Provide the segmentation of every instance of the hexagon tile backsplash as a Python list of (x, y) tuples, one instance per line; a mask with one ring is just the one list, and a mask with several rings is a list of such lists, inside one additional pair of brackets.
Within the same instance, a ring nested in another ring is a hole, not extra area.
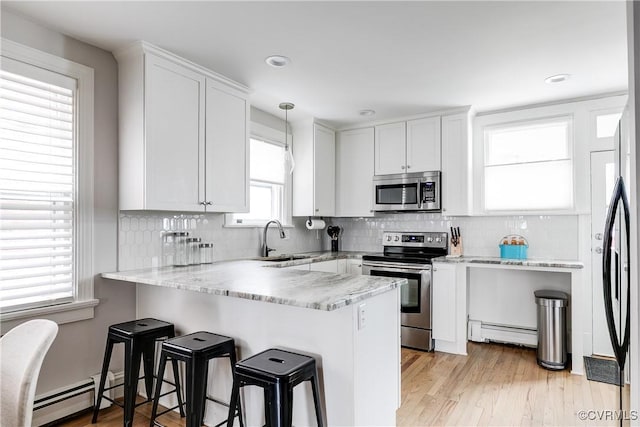
[[(498, 244), (503, 236), (510, 234), (521, 234), (529, 241), (528, 255), (532, 258), (578, 259), (578, 215), (538, 216), (445, 217), (439, 214), (419, 213), (403, 213), (399, 214), (379, 214), (371, 218), (325, 218), (328, 225), (339, 225), (343, 230), (340, 237), (340, 250), (378, 252), (382, 250), (382, 232), (387, 231), (448, 231), (451, 226), (460, 227), (464, 242), (464, 253), (468, 255), (485, 256), (499, 256)], [(224, 227), (224, 214), (177, 214), (157, 212), (121, 212), (119, 216), (119, 270), (125, 270), (158, 266), (161, 262), (161, 236), (163, 231), (188, 231), (192, 237), (201, 237), (202, 242), (214, 242), (214, 261), (258, 257), (262, 241), (262, 228)], [(305, 218), (293, 218), (294, 227), (286, 227), (287, 240), (279, 239), (275, 226), (269, 229), (269, 245), (277, 249), (274, 254), (288, 254), (330, 249), (330, 242), (324, 230), (310, 231), (305, 228)]]
[[(260, 247), (262, 243), (262, 228), (224, 227), (224, 214), (179, 214), (156, 212), (121, 212), (119, 216), (119, 252), (118, 259), (120, 271), (161, 266), (161, 236), (164, 231), (188, 231), (192, 237), (200, 237), (203, 243), (208, 242), (214, 243), (214, 261), (256, 257), (260, 255)], [(314, 231), (306, 230), (303, 218), (294, 218), (293, 223), (295, 227), (285, 229), (287, 239), (280, 239), (275, 227), (269, 228), (269, 246), (277, 249), (276, 253), (295, 253), (322, 250), (322, 236)]]

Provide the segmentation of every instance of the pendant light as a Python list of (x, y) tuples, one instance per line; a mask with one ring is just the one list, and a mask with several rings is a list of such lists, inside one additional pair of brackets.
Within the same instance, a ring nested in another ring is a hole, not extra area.
[(289, 102), (284, 102), (279, 104), (279, 108), (285, 111), (285, 160), (285, 170), (291, 175), (295, 167), (295, 163), (291, 149), (288, 142), (288, 111), (294, 109), (294, 104)]

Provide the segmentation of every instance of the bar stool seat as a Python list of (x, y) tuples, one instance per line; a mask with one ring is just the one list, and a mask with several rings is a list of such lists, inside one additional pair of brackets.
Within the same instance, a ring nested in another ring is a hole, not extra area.
[[(320, 427), (324, 426), (323, 415), (319, 399), (318, 377), (315, 359), (309, 356), (278, 349), (269, 349), (236, 363), (236, 374), (232, 394), (231, 407), (239, 398), (239, 388), (248, 385), (258, 386), (264, 389), (265, 407), (265, 417), (266, 425), (272, 427), (292, 427), (293, 393), (293, 388), (304, 381), (310, 381), (312, 387), (317, 424)], [(228, 423), (228, 427), (233, 427), (231, 418)]]
[[(162, 344), (158, 374), (158, 379), (163, 377), (166, 363), (169, 359), (175, 364), (177, 360), (186, 363), (186, 379), (184, 383), (186, 391), (186, 423), (187, 427), (201, 426), (204, 419), (205, 405), (206, 399), (229, 408), (229, 418), (232, 424), (234, 418), (238, 416), (241, 427), (244, 427), (240, 402), (236, 402), (233, 406), (229, 404), (207, 396), (207, 382), (209, 361), (216, 358), (229, 357), (232, 375), (235, 379), (235, 368), (236, 360), (235, 343), (232, 338), (204, 331), (194, 333), (166, 340)], [(154, 427), (155, 419), (165, 413), (183, 405), (178, 394), (178, 406), (166, 410), (158, 414), (157, 410), (162, 384), (158, 381), (156, 387), (151, 417), (150, 426)], [(227, 420), (218, 424), (218, 426), (225, 424)]]
[[(92, 423), (96, 423), (102, 398), (124, 408), (124, 426), (131, 426), (133, 422), (135, 407), (150, 401), (153, 391), (155, 347), (157, 340), (175, 337), (174, 324), (151, 318), (145, 318), (112, 325), (109, 328), (98, 392), (92, 418)], [(124, 393), (124, 405), (108, 397), (104, 396), (104, 392), (119, 386), (104, 387), (114, 344), (125, 344), (124, 357), (125, 361)], [(138, 382), (141, 378), (145, 379), (145, 388), (148, 400), (137, 405), (135, 403), (138, 386)], [(175, 387), (179, 390), (177, 363), (174, 363), (173, 368), (176, 379)], [(145, 376), (139, 377), (141, 358)]]

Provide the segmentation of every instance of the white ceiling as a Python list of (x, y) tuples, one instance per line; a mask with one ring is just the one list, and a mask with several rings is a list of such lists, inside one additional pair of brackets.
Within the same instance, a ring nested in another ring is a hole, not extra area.
[[(252, 88), (252, 105), (282, 117), (284, 113), (276, 106), (283, 101), (292, 101), (297, 107), (290, 114), (291, 121), (311, 115), (339, 127), (364, 120), (356, 112), (361, 109), (374, 109), (379, 120), (467, 105), (483, 111), (626, 90), (627, 80), (625, 3), (621, 1), (587, 2), (504, 2), (421, 2), (267, 2), (188, 2), (2, 1), (2, 6), (70, 36), (111, 51), (140, 38), (216, 71)], [(264, 58), (272, 54), (287, 55), (293, 63), (285, 69), (274, 69), (265, 64)], [(544, 78), (559, 73), (572, 74), (571, 80), (555, 85), (544, 84)]]

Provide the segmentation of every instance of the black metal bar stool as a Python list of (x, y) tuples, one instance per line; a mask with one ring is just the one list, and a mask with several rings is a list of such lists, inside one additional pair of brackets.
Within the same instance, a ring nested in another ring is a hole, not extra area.
[[(265, 422), (268, 427), (292, 427), (293, 387), (305, 381), (311, 381), (316, 415), (317, 425), (323, 427), (323, 415), (319, 400), (318, 377), (315, 359), (308, 356), (277, 349), (269, 349), (237, 363), (231, 403), (232, 407), (239, 398), (239, 388), (248, 385), (254, 385), (263, 388), (265, 401)], [(232, 419), (229, 418), (228, 427), (232, 427)]]
[[(150, 401), (153, 392), (155, 344), (156, 340), (175, 337), (174, 324), (151, 318), (146, 318), (113, 325), (109, 327), (98, 393), (91, 423), (96, 423), (101, 402), (103, 398), (108, 400), (124, 409), (124, 426), (131, 426), (133, 422), (135, 407)], [(125, 343), (124, 357), (125, 361), (124, 376), (124, 405), (108, 397), (104, 396), (104, 392), (120, 385), (105, 388), (105, 382), (114, 345), (120, 343)], [(145, 387), (148, 400), (136, 405), (138, 382), (141, 378), (145, 379)], [(179, 384), (177, 364), (175, 361), (173, 367), (176, 380), (175, 386), (177, 391), (180, 387)], [(141, 358), (143, 362), (144, 378), (139, 376)]]
[[(170, 358), (173, 363), (181, 361), (186, 363), (186, 380), (184, 384), (186, 391), (186, 427), (201, 427), (204, 417), (206, 399), (229, 408), (229, 419), (232, 424), (235, 416), (239, 417), (240, 427), (244, 426), (242, 416), (241, 406), (239, 400), (232, 405), (207, 396), (207, 381), (209, 360), (229, 356), (232, 374), (235, 384), (235, 372), (236, 356), (234, 339), (227, 337), (202, 331), (167, 340), (162, 343), (157, 378), (163, 378), (166, 361)], [(150, 426), (153, 427), (156, 418), (167, 412), (180, 407), (182, 412), (182, 403), (178, 394), (178, 406), (166, 410), (158, 414), (157, 409), (162, 384), (158, 380), (156, 388), (151, 417)], [(215, 426), (220, 426), (226, 423), (226, 419)]]

